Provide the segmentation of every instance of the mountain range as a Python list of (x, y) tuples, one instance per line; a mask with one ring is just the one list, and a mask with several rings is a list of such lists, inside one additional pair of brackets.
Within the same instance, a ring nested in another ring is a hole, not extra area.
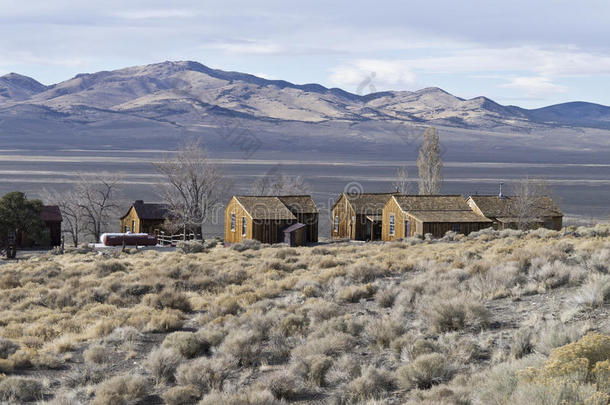
[[(450, 94), (439, 88), (427, 88), (417, 91), (388, 91), (362, 95), (314, 84), (297, 85), (285, 81), (265, 79), (249, 74), (212, 69), (196, 62), (164, 62), (156, 64), (78, 75), (67, 81), (47, 86), (31, 78), (13, 73), (0, 77), (0, 139), (4, 145), (17, 148), (64, 148), (68, 146), (131, 147), (145, 143), (148, 147), (173, 148), (177, 139), (186, 134), (200, 136), (211, 149), (223, 152), (235, 151), (235, 140), (225, 141), (239, 133), (255, 138), (270, 151), (316, 151), (348, 153), (355, 151), (384, 153), (395, 150), (397, 138), (411, 138), (425, 126), (436, 126), (447, 134), (447, 141), (459, 147), (453, 149), (484, 153), (486, 149), (499, 150), (527, 148), (562, 153), (571, 147), (577, 153), (596, 152), (609, 146), (610, 107), (584, 102), (565, 103), (537, 109), (501, 105), (486, 97), (463, 99)], [(548, 144), (548, 134), (554, 134), (552, 144)]]

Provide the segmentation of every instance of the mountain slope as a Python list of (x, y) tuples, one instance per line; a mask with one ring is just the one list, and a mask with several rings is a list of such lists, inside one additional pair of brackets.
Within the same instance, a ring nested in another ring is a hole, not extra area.
[(5, 100), (20, 101), (29, 99), (33, 95), (37, 94), (45, 90), (46, 86), (29, 77), (20, 75), (15, 73), (11, 73), (0, 77), (0, 101)]

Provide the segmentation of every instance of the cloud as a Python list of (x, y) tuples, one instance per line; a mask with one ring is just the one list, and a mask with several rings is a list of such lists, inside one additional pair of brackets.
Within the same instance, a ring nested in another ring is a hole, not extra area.
[(195, 17), (196, 15), (193, 11), (182, 9), (151, 9), (147, 10), (129, 10), (121, 11), (114, 13), (114, 16), (119, 18), (131, 20), (162, 19), (173, 18), (184, 18)]
[(248, 41), (246, 42), (227, 42), (207, 45), (202, 48), (216, 49), (231, 54), (246, 54), (267, 55), (284, 53), (284, 48), (278, 44), (272, 43)]
[(550, 78), (541, 76), (531, 76), (529, 77), (517, 77), (511, 78), (509, 82), (501, 85), (498, 87), (516, 89), (522, 91), (527, 97), (534, 98), (559, 93), (564, 93), (567, 91), (567, 87), (553, 83)]
[(365, 92), (365, 93), (391, 89), (400, 89), (409, 88), (415, 84), (416, 80), (416, 75), (410, 67), (408, 61), (393, 61), (373, 59), (364, 59), (362, 60), (357, 60), (351, 63), (331, 68), (332, 73), (329, 80), (332, 85), (348, 89), (356, 88), (356, 91), (360, 93)]

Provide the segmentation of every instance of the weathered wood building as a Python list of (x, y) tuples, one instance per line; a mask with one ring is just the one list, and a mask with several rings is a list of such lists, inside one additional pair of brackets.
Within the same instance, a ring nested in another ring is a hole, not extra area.
[(26, 233), (20, 233), (16, 236), (15, 240), (17, 248), (30, 248), (35, 247), (50, 248), (60, 246), (62, 241), (62, 235), (61, 226), (63, 219), (61, 212), (58, 206), (52, 205), (42, 205), (40, 214), (41, 218), (44, 223), (43, 236), (43, 240), (36, 240)]
[(229, 243), (237, 243), (249, 238), (265, 243), (281, 243), (286, 242), (296, 246), (318, 241), (318, 209), (310, 196), (300, 195), (302, 196), (233, 196), (225, 208), (225, 241)]
[(393, 193), (368, 193), (356, 194), (342, 193), (337, 199), (331, 209), (331, 237), (337, 239), (348, 239), (370, 241), (382, 239), (382, 220), (383, 208)]
[(120, 232), (157, 234), (163, 227), (164, 222), (169, 218), (169, 209), (166, 204), (158, 203), (146, 203), (142, 200), (136, 200), (131, 206), (125, 215), (120, 220)]
[(383, 209), (382, 237), (385, 242), (416, 235), (432, 234), (436, 238), (443, 237), (448, 230), (464, 234), (490, 227), (493, 224), (491, 220), (472, 211), (462, 196), (458, 195), (395, 195), (389, 198)]
[(471, 209), (476, 213), (484, 216), (492, 220), (494, 229), (519, 228), (520, 225), (526, 225), (529, 227), (543, 227), (555, 230), (562, 230), (563, 214), (560, 209), (550, 197), (544, 196), (532, 198), (527, 202), (519, 202), (514, 196), (494, 195), (475, 195), (468, 198), (467, 202)]

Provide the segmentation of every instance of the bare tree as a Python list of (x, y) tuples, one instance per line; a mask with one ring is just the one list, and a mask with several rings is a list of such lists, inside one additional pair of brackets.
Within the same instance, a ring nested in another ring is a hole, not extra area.
[(113, 214), (119, 209), (118, 196), (122, 181), (123, 176), (119, 174), (102, 173), (94, 176), (87, 176), (80, 174), (74, 190), (78, 197), (78, 202), (77, 206), (82, 216), (81, 219), (85, 233), (91, 235), (97, 241), (108, 225)]
[(540, 213), (544, 211), (547, 199), (551, 194), (551, 188), (547, 181), (543, 179), (534, 179), (527, 177), (524, 179), (520, 180), (513, 184), (512, 189), (513, 196), (510, 203), (510, 213), (514, 216), (517, 227), (524, 230), (530, 228), (540, 221)]
[(393, 184), (394, 189), (398, 192), (404, 194), (408, 194), (410, 190), (409, 173), (406, 165), (397, 169), (396, 176), (396, 180)]
[(80, 238), (83, 232), (83, 228), (84, 214), (83, 215), (81, 196), (73, 190), (70, 190), (65, 192), (51, 191), (44, 189), (41, 194), (42, 200), (44, 201), (58, 206), (62, 215), (62, 233), (69, 236), (72, 242), (74, 247), (78, 246)]
[(167, 157), (161, 162), (152, 163), (155, 169), (166, 177), (167, 183), (164, 187), (163, 192), (165, 202), (170, 208), (172, 222), (181, 224), (184, 231), (191, 230), (196, 230), (200, 232), (203, 240), (204, 230), (204, 225), (209, 216), (221, 203), (231, 185), (220, 169), (209, 161), (206, 150), (197, 142), (193, 141), (179, 149), (174, 157)]
[(423, 145), (420, 149), (417, 164), (419, 171), (419, 195), (428, 195), (439, 194), (441, 190), (443, 182), (442, 168), (443, 164), (440, 154), (440, 142), (435, 128), (428, 128), (425, 132)]
[(254, 195), (258, 195), (262, 196), (267, 195), (299, 195), (308, 194), (310, 191), (310, 187), (301, 176), (286, 176), (281, 173), (277, 173), (268, 174), (254, 182), (250, 192)]

